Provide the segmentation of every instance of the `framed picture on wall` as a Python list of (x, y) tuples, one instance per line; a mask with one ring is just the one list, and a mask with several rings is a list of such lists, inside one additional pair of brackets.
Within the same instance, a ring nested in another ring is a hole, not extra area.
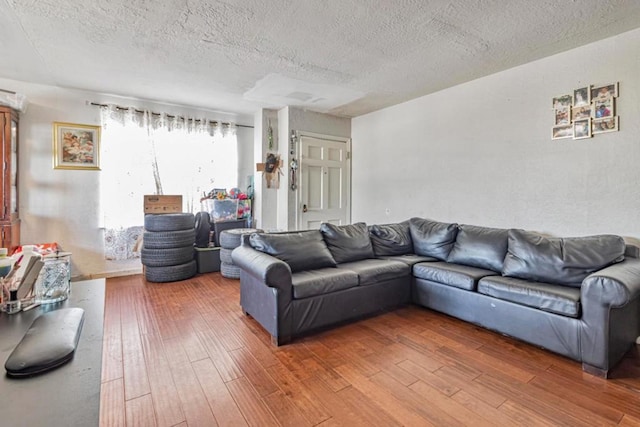
[(601, 119), (596, 119), (592, 120), (592, 134), (597, 134), (601, 133), (619, 131), (618, 119), (618, 115), (614, 117), (607, 118)]
[(614, 106), (614, 98), (610, 98), (600, 101), (594, 101), (593, 113), (592, 117), (596, 118), (596, 119), (613, 117), (615, 115)]
[(612, 97), (618, 97), (618, 82), (602, 86), (592, 87), (591, 92), (591, 98), (595, 101), (608, 99)]
[(575, 106), (571, 109), (571, 113), (572, 121), (581, 120), (587, 119), (591, 117), (592, 112), (591, 111), (591, 105), (587, 105), (579, 106)]
[(69, 169), (100, 170), (99, 163), (100, 131), (100, 126), (85, 125), (60, 122), (54, 122), (53, 127), (53, 139), (54, 169)]
[(566, 125), (556, 126), (555, 125), (552, 129), (552, 139), (559, 139), (572, 138), (573, 136), (573, 125), (569, 124)]
[(572, 105), (572, 95), (568, 94), (564, 95), (563, 95), (556, 97), (553, 98), (553, 109), (559, 109), (569, 107)]
[(589, 105), (591, 101), (590, 100), (590, 89), (588, 86), (574, 90), (573, 99), (573, 105), (578, 106)]
[(574, 121), (573, 126), (574, 127), (573, 132), (573, 139), (579, 139), (589, 138), (592, 136), (591, 132), (591, 128), (590, 119), (580, 120)]
[(554, 110), (555, 116), (555, 120), (554, 125), (556, 126), (569, 124), (570, 122), (570, 107), (566, 107), (557, 109)]
[(561, 95), (552, 98), (553, 114), (552, 139), (560, 139), (571, 138), (576, 139), (589, 138), (595, 135), (619, 130), (619, 114), (616, 103), (619, 96), (619, 82), (602, 85), (589, 85), (573, 90), (572, 94)]

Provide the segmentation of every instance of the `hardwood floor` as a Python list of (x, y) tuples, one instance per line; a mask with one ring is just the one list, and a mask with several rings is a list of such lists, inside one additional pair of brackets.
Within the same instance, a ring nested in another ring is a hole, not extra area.
[(191, 280), (165, 284), (146, 283), (142, 275), (107, 279), (100, 419), (100, 426), (348, 426), (465, 426), (523, 425), (528, 426), (586, 426), (605, 425), (640, 426), (640, 355), (636, 347), (613, 372), (614, 379), (605, 380), (583, 373), (579, 363), (415, 305), (320, 333), (278, 348), (271, 346), (269, 335), (251, 318), (242, 314), (239, 304), (239, 281), (224, 279), (217, 273), (197, 276)]

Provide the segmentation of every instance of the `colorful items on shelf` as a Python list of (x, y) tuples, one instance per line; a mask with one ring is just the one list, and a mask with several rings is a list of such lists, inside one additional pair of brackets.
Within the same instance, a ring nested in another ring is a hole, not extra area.
[(213, 189), (207, 195), (201, 199), (201, 210), (205, 211), (209, 213), (212, 221), (216, 222), (251, 218), (251, 200), (246, 193), (237, 188), (232, 188), (228, 190), (222, 189)]

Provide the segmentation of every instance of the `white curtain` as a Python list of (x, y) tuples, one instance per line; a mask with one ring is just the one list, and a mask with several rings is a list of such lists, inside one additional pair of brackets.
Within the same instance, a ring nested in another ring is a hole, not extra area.
[(102, 132), (101, 156), (100, 160), (102, 172), (100, 193), (102, 224), (105, 230), (106, 255), (108, 259), (124, 259), (138, 254), (128, 248), (123, 248), (122, 235), (128, 235), (132, 239), (131, 227), (142, 227), (144, 217), (143, 196), (149, 194), (183, 195), (183, 211), (196, 213), (200, 210), (200, 198), (213, 188), (229, 188), (238, 186), (237, 172), (238, 168), (237, 143), (234, 126), (215, 124), (204, 118), (186, 118), (107, 106), (101, 108)]

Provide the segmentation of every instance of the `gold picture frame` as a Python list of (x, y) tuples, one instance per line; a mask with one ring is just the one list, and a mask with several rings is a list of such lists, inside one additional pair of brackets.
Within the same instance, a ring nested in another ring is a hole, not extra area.
[(101, 126), (88, 125), (59, 122), (53, 122), (53, 139), (54, 169), (87, 170), (100, 170), (99, 162), (100, 144), (100, 136)]

